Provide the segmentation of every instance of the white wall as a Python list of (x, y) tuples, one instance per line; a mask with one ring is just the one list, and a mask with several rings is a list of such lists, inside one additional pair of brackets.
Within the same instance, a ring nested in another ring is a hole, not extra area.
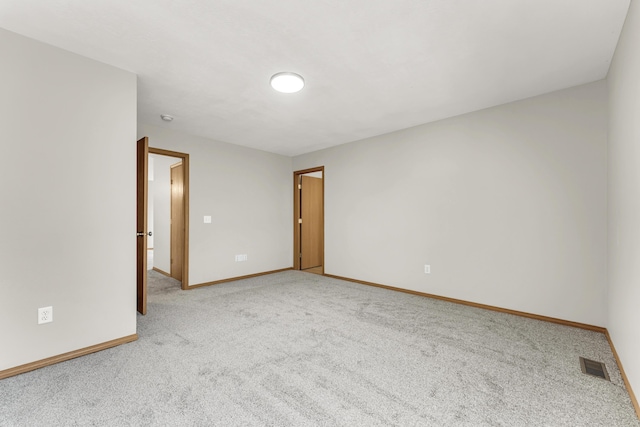
[[(294, 171), (325, 165), (325, 272), (331, 274), (579, 322), (603, 326), (606, 322), (606, 83), (599, 82), (561, 91), (296, 157), (293, 162)], [(431, 264), (432, 275), (424, 275), (424, 264)]]
[[(176, 132), (161, 127), (139, 123), (138, 136), (148, 136), (151, 147), (183, 152), (190, 154), (189, 285), (292, 267), (292, 173), (291, 158)], [(248, 254), (248, 262), (235, 262), (235, 254)], [(203, 224), (204, 215), (212, 216), (212, 224)]]
[[(154, 247), (154, 232), (153, 234), (154, 226), (154, 197), (148, 197), (148, 202), (147, 229), (153, 233), (147, 237), (147, 249)], [(154, 160), (152, 156), (149, 156), (148, 161), (148, 194), (151, 195), (154, 193)], [(152, 267), (148, 263), (147, 267), (148, 269)]]
[[(154, 231), (154, 201), (152, 197), (149, 197), (148, 200), (147, 230), (151, 232), (151, 235), (147, 237), (147, 270), (151, 270), (154, 265), (153, 249), (154, 245)], [(153, 194), (154, 188), (154, 181), (150, 179), (148, 182), (148, 194)]]
[[(3, 161), (0, 170), (0, 299), (0, 371), (9, 368), (133, 334), (136, 330), (135, 237), (135, 196), (136, 79), (135, 75), (0, 29), (0, 157)], [(37, 325), (37, 308), (53, 305), (53, 323)]]
[(609, 91), (609, 243), (609, 308), (608, 329), (636, 396), (640, 393), (640, 226), (640, 132), (640, 4), (635, 0), (631, 4), (623, 30), (608, 77)]
[(170, 274), (171, 264), (170, 241), (171, 224), (170, 222), (171, 214), (170, 165), (180, 162), (180, 159), (166, 156), (154, 155), (149, 155), (154, 161), (154, 185), (153, 192), (149, 191), (149, 202), (153, 201), (154, 211), (154, 267)]

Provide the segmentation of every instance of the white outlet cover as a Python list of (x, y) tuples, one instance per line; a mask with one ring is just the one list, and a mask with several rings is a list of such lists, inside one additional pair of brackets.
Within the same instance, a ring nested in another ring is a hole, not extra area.
[(38, 324), (40, 324), (49, 323), (53, 321), (53, 310), (52, 306), (48, 306), (50, 307), (43, 307), (38, 309)]
[(425, 263), (424, 268), (424, 273), (426, 274), (430, 274), (431, 272), (430, 265), (426, 265)]
[(204, 216), (204, 223), (211, 223), (212, 218), (210, 217), (212, 216)]

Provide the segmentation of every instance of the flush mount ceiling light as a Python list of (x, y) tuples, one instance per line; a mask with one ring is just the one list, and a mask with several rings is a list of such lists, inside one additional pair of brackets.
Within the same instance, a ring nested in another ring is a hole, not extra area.
[(281, 72), (276, 74), (271, 77), (270, 82), (271, 86), (277, 91), (284, 93), (294, 93), (300, 91), (304, 87), (305, 83), (303, 77), (295, 73), (289, 72)]
[(160, 116), (163, 121), (165, 121), (169, 122), (173, 120), (174, 119), (173, 116), (165, 114), (161, 114), (161, 116)]

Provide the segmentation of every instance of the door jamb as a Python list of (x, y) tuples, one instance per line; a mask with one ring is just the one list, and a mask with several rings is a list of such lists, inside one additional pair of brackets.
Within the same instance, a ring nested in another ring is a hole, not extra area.
[(322, 268), (324, 274), (324, 242), (325, 238), (324, 227), (324, 209), (325, 177), (324, 166), (310, 168), (293, 172), (293, 190), (294, 194), (293, 213), (293, 226), (294, 230), (293, 234), (294, 238), (293, 247), (293, 270), (300, 270), (300, 255), (301, 245), (300, 226), (298, 220), (301, 214), (300, 193), (298, 187), (300, 180), (300, 176), (308, 173), (317, 172), (322, 172), (322, 208), (323, 210), (321, 231), (322, 235), (322, 250), (321, 252)]
[(162, 149), (149, 147), (149, 154), (153, 154), (179, 158), (182, 159), (183, 169), (184, 190), (183, 199), (184, 225), (183, 258), (181, 289), (184, 290), (188, 289), (189, 257), (189, 178), (189, 154)]

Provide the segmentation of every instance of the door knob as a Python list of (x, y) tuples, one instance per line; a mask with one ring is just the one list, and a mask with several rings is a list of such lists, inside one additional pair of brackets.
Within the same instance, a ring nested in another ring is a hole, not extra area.
[(141, 232), (137, 232), (136, 235), (138, 237), (142, 237), (146, 235), (144, 234), (148, 234), (148, 236), (152, 236), (152, 232), (150, 231), (147, 233)]

